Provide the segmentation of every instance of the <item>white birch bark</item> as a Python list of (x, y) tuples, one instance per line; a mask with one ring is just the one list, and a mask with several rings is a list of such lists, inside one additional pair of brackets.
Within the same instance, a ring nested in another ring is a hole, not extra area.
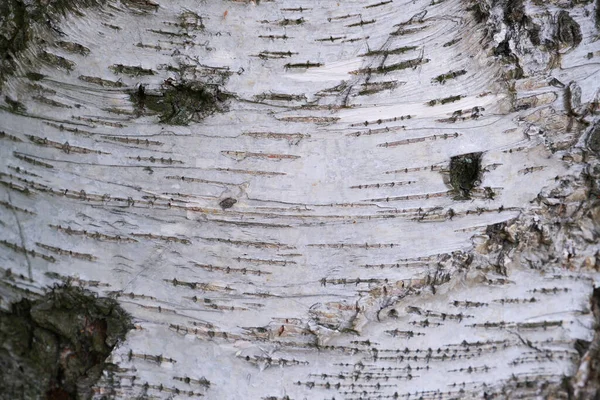
[[(369, 399), (422, 398), (543, 397), (577, 372), (582, 359), (575, 349), (576, 339), (591, 341), (595, 331), (590, 299), (596, 278), (598, 214), (572, 214), (592, 206), (581, 172), (594, 166), (596, 156), (585, 149), (585, 139), (597, 112), (598, 52), (593, 3), (577, 4), (566, 9), (582, 29), (580, 44), (556, 34), (562, 2), (525, 2), (525, 14), (540, 27), (541, 45), (531, 44), (527, 22), (518, 29), (503, 20), (502, 8), (482, 2), (474, 13), (466, 0), (314, 1), (120, 1), (65, 16), (59, 34), (38, 28), (36, 41), (18, 56), (17, 70), (4, 84), (5, 106), (0, 112), (1, 146), (0, 258), (3, 271), (2, 306), (29, 291), (41, 293), (46, 286), (69, 279), (102, 295), (116, 297), (133, 316), (136, 328), (110, 358), (120, 369), (97, 385), (97, 396), (165, 398), (251, 399)], [(448, 177), (451, 156), (482, 152), (482, 172), (469, 200), (459, 199)], [(157, 112), (156, 97), (182, 85), (200, 85), (219, 100), (206, 109), (182, 97), (172, 112)], [(508, 33), (513, 38), (506, 42), (519, 63), (493, 53)], [(34, 82), (26, 71), (45, 75)], [(495, 231), (487, 226), (507, 222)]]

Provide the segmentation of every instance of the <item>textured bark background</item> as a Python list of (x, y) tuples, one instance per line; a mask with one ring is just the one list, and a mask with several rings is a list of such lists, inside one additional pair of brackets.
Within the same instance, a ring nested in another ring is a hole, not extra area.
[[(52, 285), (68, 283), (114, 299), (132, 316), (135, 327), (107, 359), (112, 365), (93, 388), (95, 398), (319, 399), (594, 398), (598, 392), (598, 261), (600, 153), (598, 3), (590, 1), (491, 0), (279, 1), (7, 1), (0, 5), (1, 62), (0, 151), (0, 303), (7, 316), (19, 299), (42, 297)], [(66, 383), (59, 376), (39, 397), (48, 398)], [(16, 350), (4, 343), (2, 356)]]

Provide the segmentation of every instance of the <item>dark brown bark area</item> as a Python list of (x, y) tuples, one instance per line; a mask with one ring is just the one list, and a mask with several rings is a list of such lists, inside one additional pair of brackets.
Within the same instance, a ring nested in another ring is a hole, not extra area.
[(61, 400), (88, 399), (92, 397), (92, 387), (100, 377), (107, 365), (105, 360), (117, 344), (123, 341), (131, 325), (129, 317), (114, 300), (99, 298), (79, 288), (68, 286), (54, 288), (46, 295), (35, 300), (24, 299), (12, 304), (10, 312), (0, 311), (0, 400), (33, 399)]

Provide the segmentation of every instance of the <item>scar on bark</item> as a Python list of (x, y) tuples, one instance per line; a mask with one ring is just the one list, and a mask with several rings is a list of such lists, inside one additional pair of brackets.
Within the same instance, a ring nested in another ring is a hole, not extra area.
[(470, 194), (473, 188), (477, 187), (481, 174), (481, 161), (482, 153), (478, 152), (455, 156), (451, 158), (449, 172), (451, 185), (455, 194), (455, 199), (460, 200), (470, 199)]
[(582, 34), (580, 26), (570, 15), (567, 11), (561, 10), (557, 17), (557, 29), (555, 35), (557, 41), (565, 45), (572, 47), (577, 47), (581, 43), (582, 39)]
[(61, 399), (86, 399), (93, 397), (92, 387), (111, 364), (104, 362), (116, 345), (124, 340), (126, 334), (132, 327), (130, 316), (112, 299), (98, 297), (88, 291), (67, 284), (55, 287), (45, 295), (34, 300), (24, 299), (12, 304), (9, 311), (0, 310), (0, 388), (0, 400), (27, 398)]
[(224, 110), (225, 102), (230, 96), (222, 91), (217, 85), (205, 84), (201, 82), (175, 81), (168, 80), (157, 90), (147, 90), (145, 86), (139, 85), (137, 89), (130, 94), (130, 99), (141, 116), (146, 112), (158, 115), (161, 123), (172, 125), (186, 125), (193, 121), (199, 121), (214, 113)]
[(237, 200), (233, 198), (229, 197), (224, 199), (219, 203), (220, 206), (223, 210), (231, 208), (237, 203)]

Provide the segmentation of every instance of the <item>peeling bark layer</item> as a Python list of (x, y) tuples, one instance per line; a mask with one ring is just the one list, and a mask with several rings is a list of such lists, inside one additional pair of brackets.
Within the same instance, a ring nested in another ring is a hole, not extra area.
[(65, 15), (57, 31), (37, 24), (33, 34), (45, 37), (20, 49), (1, 90), (0, 257), (10, 276), (3, 278), (0, 293), (6, 299), (32, 295), (57, 282), (69, 281), (116, 299), (134, 318), (137, 328), (110, 357), (117, 369), (95, 387), (96, 398), (266, 398), (423, 399), (585, 396), (587, 350), (584, 344), (593, 340), (595, 320), (590, 301), (597, 277), (598, 195), (598, 79), (595, 3), (579, 2), (426, 0), (366, 2), (220, 1), (216, 2), (123, 0)]

